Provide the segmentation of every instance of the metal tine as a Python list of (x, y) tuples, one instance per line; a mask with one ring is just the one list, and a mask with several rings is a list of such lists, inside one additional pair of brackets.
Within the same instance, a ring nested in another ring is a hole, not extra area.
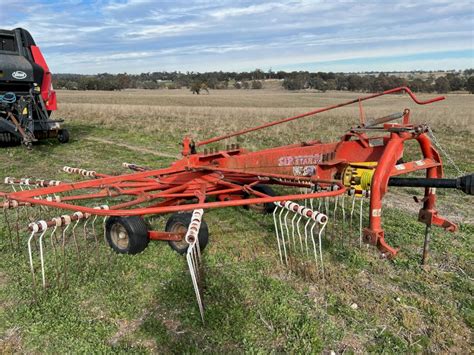
[(362, 241), (363, 223), (363, 207), (364, 197), (361, 197), (360, 199), (360, 203), (359, 220), (359, 247), (362, 247)]
[(341, 201), (342, 219), (341, 238), (341, 242), (344, 243), (344, 236), (346, 224), (346, 220), (345, 205), (345, 195), (342, 195), (341, 197)]
[(353, 218), (355, 206), (355, 201), (356, 197), (355, 190), (351, 189), (349, 193), (352, 194), (351, 210), (350, 213), (350, 226), (351, 234), (353, 231)]
[(73, 216), (77, 218), (76, 222), (72, 228), (72, 235), (78, 258), (78, 261), (80, 261), (80, 250), (79, 245), (77, 241), (76, 234), (76, 229), (78, 225), (84, 217), (84, 215), (83, 213), (78, 211), (73, 214)]
[(62, 244), (63, 264), (63, 273), (64, 285), (67, 286), (67, 262), (66, 247), (65, 249), (66, 243), (66, 233), (67, 231), (70, 227), (72, 221), (70, 216), (68, 215), (63, 215), (62, 214), (61, 219), (63, 221), (62, 238)]
[(279, 221), (280, 231), (280, 235), (282, 239), (282, 244), (284, 252), (285, 258), (285, 262), (288, 266), (288, 255), (286, 247), (286, 242), (284, 233), (283, 229), (282, 214), (283, 213), (285, 209), (283, 204), (281, 204), (282, 209), (281, 210), (279, 214)]
[(98, 215), (95, 215), (91, 223), (92, 227), (92, 234), (94, 238), (95, 242), (96, 249), (97, 255), (97, 256), (98, 261), (100, 257), (99, 252), (99, 244), (95, 228), (95, 223), (98, 217)]
[(303, 254), (304, 249), (303, 244), (303, 240), (302, 235), (300, 229), (301, 221), (303, 217), (304, 216), (300, 215), (297, 222), (297, 230), (300, 242), (301, 253), (302, 252)]
[(48, 227), (46, 221), (43, 220), (43, 221), (36, 222), (39, 223), (43, 230), (39, 238), (40, 252), (40, 263), (41, 267), (42, 283), (43, 288), (47, 287), (46, 286), (45, 270), (44, 261), (43, 242), (43, 238), (47, 231)]
[[(292, 233), (292, 237), (294, 241), (296, 240), (295, 233), (296, 228), (295, 227), (295, 220), (298, 216), (298, 214), (294, 213), (294, 215), (292, 219), (291, 220)], [(302, 250), (302, 244), (300, 245), (301, 247), (301, 252)], [(301, 242), (301, 237), (300, 239), (300, 244)], [(296, 247), (295, 245), (295, 249), (296, 251)]]
[(37, 225), (34, 223), (30, 224), (29, 227), (33, 229), (28, 240), (28, 250), (30, 267), (32, 278), (33, 288), (36, 289), (36, 285), (35, 270), (33, 260), (32, 252), (32, 248), (31, 244), (33, 239), (35, 235), (38, 231)]
[[(318, 223), (322, 226), (319, 228), (318, 237), (319, 250), (320, 260), (321, 269), (323, 280), (324, 278), (324, 266), (322, 252), (322, 236), (328, 222), (328, 217), (320, 213), (317, 214), (312, 216), (314, 217), (315, 223), (315, 224)], [(315, 256), (316, 258), (316, 254), (315, 252)]]
[(54, 227), (53, 230), (50, 235), (51, 246), (52, 246), (56, 267), (56, 279), (58, 284), (59, 284), (60, 276), (60, 270), (58, 257), (57, 252), (56, 243), (58, 242), (56, 238), (56, 232), (59, 226), (60, 228), (62, 224), (62, 221), (60, 217), (51, 218), (54, 223)]
[[(287, 221), (288, 221), (288, 216), (290, 212), (288, 209), (285, 215), (283, 221), (284, 219), (284, 224), (287, 236), (288, 244), (288, 251), (290, 251), (290, 250), (291, 241), (290, 234)], [(296, 245), (294, 237), (293, 239), (293, 245), (295, 251), (296, 249)]]
[(276, 216), (276, 214), (278, 210), (278, 208), (281, 208), (279, 204), (279, 202), (275, 202), (276, 207), (275, 208), (273, 212), (274, 227), (275, 229), (278, 247), (280, 259), (281, 263), (283, 264), (282, 246), (281, 245), (280, 241), (279, 228)]
[(306, 254), (309, 255), (308, 238), (309, 237), (308, 230), (307, 231), (308, 226), (311, 221), (311, 219), (308, 219), (305, 225), (305, 240)]
[(312, 224), (310, 231), (310, 232), (313, 248), (314, 259), (315, 259), (316, 270), (318, 270), (318, 255), (315, 238), (314, 235), (314, 230), (317, 225), (317, 223), (315, 220), (311, 219), (307, 220), (313, 223)]
[(201, 224), (202, 218), (204, 212), (201, 208), (193, 211), (192, 219), (185, 236), (185, 240), (188, 244), (188, 247), (186, 255), (187, 262), (191, 277), (200, 313), (202, 322), (204, 323), (204, 309), (202, 299), (201, 290), (199, 286), (200, 273), (200, 269), (199, 265), (201, 257), (199, 247), (198, 235)]

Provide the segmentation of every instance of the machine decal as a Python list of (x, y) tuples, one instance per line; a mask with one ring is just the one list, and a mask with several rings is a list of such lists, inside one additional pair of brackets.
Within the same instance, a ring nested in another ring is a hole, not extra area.
[(16, 79), (21, 80), (25, 79), (27, 76), (27, 74), (25, 72), (21, 71), (16, 71), (12, 73), (12, 77)]
[(321, 161), (321, 154), (317, 153), (319, 154), (310, 155), (290, 156), (284, 156), (278, 159), (278, 166), (282, 167), (283, 166), (299, 166), (316, 165), (320, 163)]
[(294, 166), (293, 169), (293, 175), (298, 176), (304, 176), (308, 177), (312, 176), (316, 174), (316, 166)]

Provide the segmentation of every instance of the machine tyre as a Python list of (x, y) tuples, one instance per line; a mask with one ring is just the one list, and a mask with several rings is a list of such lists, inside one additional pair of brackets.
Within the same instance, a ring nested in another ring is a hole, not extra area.
[(67, 129), (62, 129), (58, 131), (58, 135), (57, 138), (60, 143), (64, 144), (69, 142), (69, 133)]
[[(166, 224), (165, 231), (178, 233), (187, 231), (192, 219), (192, 213), (174, 213), (168, 220)], [(198, 236), (200, 249), (203, 250), (205, 249), (208, 243), (209, 239), (209, 233), (207, 223), (202, 219)], [(169, 246), (178, 253), (182, 255), (186, 253), (188, 245), (184, 240), (180, 242), (168, 241)]]
[(124, 217), (112, 216), (107, 219), (105, 229), (106, 239), (111, 248), (116, 252), (122, 254), (136, 254), (142, 252), (147, 246), (149, 242), (148, 233), (148, 226), (142, 217), (136, 216)]
[[(276, 207), (274, 203), (270, 202), (271, 203), (257, 204), (250, 205), (244, 206), (247, 208), (257, 213), (264, 214), (272, 214)], [(257, 191), (273, 197), (273, 196), (277, 196), (274, 190), (270, 187), (266, 185), (257, 185), (252, 188)]]

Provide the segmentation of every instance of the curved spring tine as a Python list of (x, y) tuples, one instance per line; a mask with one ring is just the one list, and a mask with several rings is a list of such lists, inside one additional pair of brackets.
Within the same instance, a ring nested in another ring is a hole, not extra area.
[(313, 250), (315, 261), (316, 270), (318, 270), (318, 260), (316, 244), (314, 234), (314, 230), (317, 224), (314, 220), (310, 230), (310, 233), (313, 246)]
[(342, 243), (344, 239), (345, 226), (346, 222), (345, 207), (345, 195), (343, 195), (341, 196), (341, 200), (342, 218), (342, 222), (341, 237)]
[(92, 233), (94, 237), (95, 241), (97, 256), (98, 261), (100, 257), (99, 252), (99, 244), (96, 232), (95, 225), (96, 221), (98, 217), (98, 215), (95, 215), (91, 223), (92, 227)]
[(30, 236), (28, 240), (28, 250), (30, 267), (32, 275), (33, 288), (36, 288), (36, 283), (34, 266), (32, 253), (32, 249), (31, 244), (36, 232), (34, 231), (32, 231)]
[(355, 198), (356, 196), (355, 191), (352, 197), (352, 200), (350, 216), (350, 227), (351, 233), (352, 235), (353, 225), (353, 217), (355, 205)]
[(188, 266), (190, 270), (191, 277), (194, 289), (200, 313), (202, 322), (204, 323), (204, 310), (202, 302), (201, 294), (198, 283), (196, 270), (195, 269), (194, 264), (192, 260), (192, 252), (188, 252), (186, 256), (188, 265)]
[[(103, 219), (103, 232), (105, 245), (107, 245), (106, 228), (106, 223), (109, 217), (110, 216), (105, 216)], [(199, 241), (198, 242), (199, 244)]]
[(276, 215), (277, 211), (279, 207), (278, 204), (275, 203), (276, 206), (273, 212), (273, 216), (275, 229), (278, 247), (280, 258), (281, 263), (283, 264), (283, 259), (280, 241), (279, 231), (279, 227), (277, 222)]
[(303, 244), (303, 240), (302, 235), (300, 229), (300, 223), (303, 216), (300, 215), (296, 225), (297, 225), (297, 230), (299, 238), (301, 251), (303, 254), (304, 249)]
[(79, 223), (80, 221), (81, 223), (81, 219), (77, 219), (74, 225), (73, 226), (72, 231), (72, 235), (74, 243), (78, 257), (78, 261), (80, 261), (80, 255), (79, 257), (80, 251), (79, 244), (78, 244), (76, 236), (76, 232), (75, 231)]
[(286, 247), (286, 243), (283, 229), (282, 214), (284, 212), (284, 208), (282, 208), (279, 214), (279, 218), (280, 230), (282, 239), (282, 243), (285, 257), (286, 264), (288, 264), (288, 257)]
[(69, 228), (70, 227), (70, 223), (63, 228), (62, 233), (62, 244), (63, 264), (63, 274), (64, 284), (67, 285), (67, 260), (65, 244), (66, 242), (66, 232)]
[(87, 238), (88, 234), (87, 223), (88, 225), (89, 220), (87, 217), (86, 219), (83, 226), (83, 233), (84, 241), (87, 242)]
[(308, 238), (309, 237), (307, 228), (309, 224), (312, 220), (310, 219), (308, 219), (305, 225), (305, 243), (306, 251), (307, 255), (309, 255)]
[(294, 242), (295, 250), (296, 252), (296, 248), (295, 239), (296, 241), (295, 232), (295, 223), (294, 225), (295, 220), (298, 215), (295, 212), (294, 215), (292, 219), (291, 220), (291, 229), (292, 237)]
[[(287, 222), (288, 220), (288, 216), (290, 212), (288, 209), (285, 215), (283, 221), (284, 219), (284, 224), (286, 232), (288, 243), (288, 250), (290, 250), (291, 240), (288, 226)], [(295, 241), (293, 238), (293, 243), (294, 249), (296, 246)]]
[(50, 240), (54, 255), (56, 267), (56, 278), (58, 282), (59, 280), (60, 275), (59, 272), (59, 263), (57, 255), (56, 245), (55, 245), (57, 241), (55, 241), (56, 237), (56, 235), (55, 234), (58, 227), (59, 226), (54, 226), (54, 227), (50, 235)]
[(319, 248), (320, 260), (321, 270), (323, 278), (324, 280), (324, 268), (322, 252), (322, 237), (323, 231), (324, 231), (327, 224), (327, 219), (326, 222), (322, 224), (322, 227), (320, 227), (318, 236), (319, 242)]
[(46, 233), (47, 229), (47, 227), (41, 234), (39, 238), (40, 254), (41, 273), (42, 275), (42, 285), (44, 289), (46, 286), (45, 268), (44, 263), (43, 243), (43, 238)]

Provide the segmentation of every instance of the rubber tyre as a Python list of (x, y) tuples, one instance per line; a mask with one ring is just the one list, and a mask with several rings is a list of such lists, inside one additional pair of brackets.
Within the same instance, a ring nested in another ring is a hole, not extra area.
[[(149, 242), (148, 233), (149, 228), (145, 221), (139, 216), (122, 217), (112, 216), (107, 219), (105, 229), (106, 227), (106, 239), (110, 247), (116, 252), (120, 254), (136, 254), (142, 252), (147, 247)], [(128, 241), (125, 241), (117, 234), (125, 233)]]
[(57, 138), (60, 143), (64, 144), (69, 142), (69, 133), (67, 129), (62, 129), (58, 131), (58, 134)]
[[(166, 224), (165, 231), (168, 232), (186, 232), (191, 222), (192, 217), (192, 213), (174, 213), (168, 220)], [(202, 219), (200, 229), (198, 234), (199, 244), (201, 251), (205, 249), (209, 241), (209, 233), (207, 223)], [(179, 244), (173, 241), (168, 241), (169, 246), (178, 253), (182, 255), (186, 253), (188, 247), (186, 242), (184, 241)]]
[[(276, 206), (272, 201), (268, 203), (251, 205), (245, 206), (249, 209), (255, 212), (262, 214), (271, 214), (275, 210)], [(272, 188), (267, 185), (257, 185), (252, 188), (257, 191), (273, 197), (273, 196), (277, 196), (275, 192)], [(246, 197), (249, 198), (249, 196)]]

